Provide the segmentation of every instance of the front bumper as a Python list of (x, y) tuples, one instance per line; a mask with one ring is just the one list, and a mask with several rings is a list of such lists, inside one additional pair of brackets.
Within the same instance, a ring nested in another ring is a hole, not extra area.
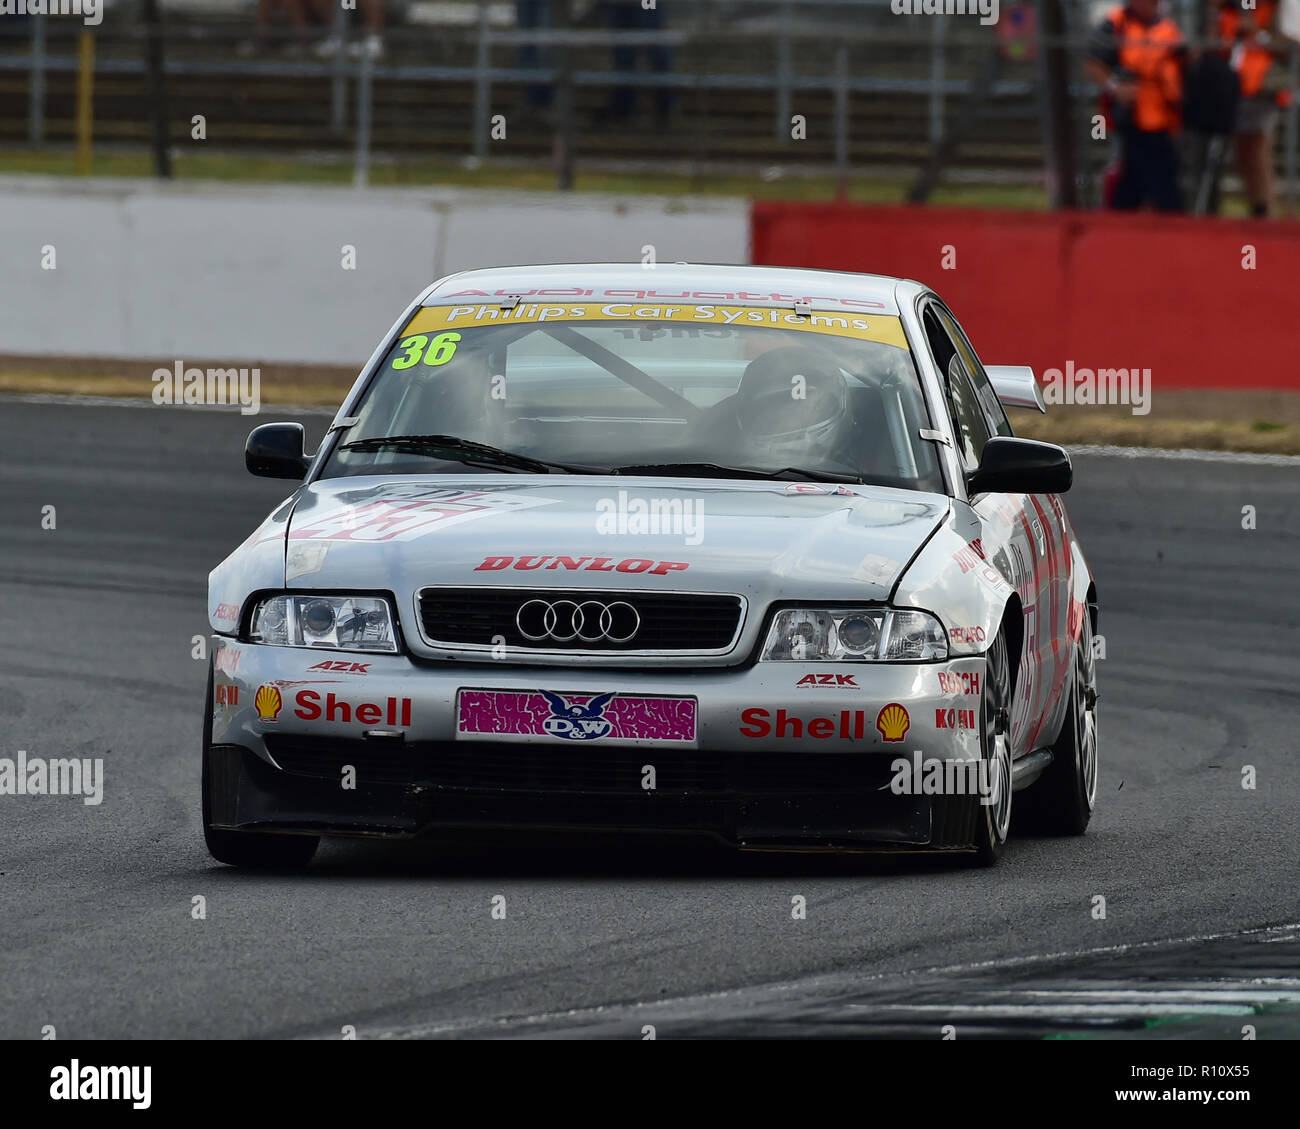
[[(937, 665), (770, 663), (737, 670), (639, 671), (415, 662), (408, 658), (250, 645), (216, 636), (211, 761), (212, 823), (222, 828), (388, 836), (498, 828), (697, 834), (742, 847), (964, 849), (971, 844), (978, 808), (969, 795), (921, 794), (892, 787), (900, 758), (968, 762), (980, 759), (978, 720), (984, 658), (966, 656)], [(613, 693), (606, 717), (650, 711), (641, 730), (590, 722), (596, 735), (576, 736), (580, 724), (546, 717), (550, 731), (522, 732), (515, 722), (484, 720), (484, 700), (498, 708), (544, 694), (569, 709)], [(690, 714), (690, 726), (665, 729), (652, 714), (665, 701)]]

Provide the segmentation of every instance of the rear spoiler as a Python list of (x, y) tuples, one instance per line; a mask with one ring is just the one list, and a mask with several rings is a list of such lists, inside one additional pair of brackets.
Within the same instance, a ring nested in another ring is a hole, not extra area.
[(1047, 407), (1031, 366), (988, 365), (985, 370), (998, 397), (1005, 406), (1034, 409), (1045, 414)]

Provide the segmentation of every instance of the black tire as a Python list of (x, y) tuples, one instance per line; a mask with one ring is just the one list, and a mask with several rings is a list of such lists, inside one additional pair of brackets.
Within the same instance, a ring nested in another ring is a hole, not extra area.
[(211, 801), (210, 797), (212, 720), (213, 704), (213, 673), (210, 665), (205, 706), (202, 753), (202, 816), (205, 844), (210, 855), (218, 862), (242, 868), (269, 871), (297, 871), (306, 868), (315, 854), (320, 841), (318, 836), (237, 831), (214, 828), (211, 824)]
[(1093, 651), (1093, 634), (1090, 612), (1085, 608), (1080, 638), (1075, 647), (1069, 690), (1070, 698), (1067, 714), (1060, 734), (1052, 747), (1053, 760), (1043, 774), (1022, 796), (1026, 828), (1039, 834), (1065, 836), (1085, 834), (1094, 807), (1097, 783), (1098, 752), (1096, 660)]
[(988, 795), (973, 799), (979, 806), (975, 826), (975, 863), (981, 866), (992, 866), (999, 860), (1004, 850), (1010, 827), (1012, 802), (1010, 724), (1012, 690), (1007, 645), (1004, 631), (1000, 629), (986, 653), (987, 664), (981, 699), (981, 751), (986, 766)]

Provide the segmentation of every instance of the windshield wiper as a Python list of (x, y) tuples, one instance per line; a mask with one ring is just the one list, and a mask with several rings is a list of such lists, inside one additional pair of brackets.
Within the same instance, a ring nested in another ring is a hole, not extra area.
[(779, 480), (794, 477), (815, 481), (847, 483), (861, 483), (861, 477), (831, 471), (796, 467), (789, 467), (773, 471), (750, 467), (732, 467), (706, 462), (642, 464), (613, 467), (607, 473), (618, 475), (680, 475), (688, 477), (729, 477)]
[(540, 459), (449, 435), (398, 435), (363, 439), (342, 444), (340, 450), (373, 452), (392, 448), (407, 454), (426, 455), (437, 458), (445, 458), (466, 464), (507, 468), (526, 472), (551, 473), (556, 470), (572, 473), (594, 474), (609, 473), (605, 468), (567, 464)]

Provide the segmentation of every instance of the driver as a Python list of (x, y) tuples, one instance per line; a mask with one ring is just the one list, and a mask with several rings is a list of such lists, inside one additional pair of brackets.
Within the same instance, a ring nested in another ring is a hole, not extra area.
[(751, 362), (744, 371), (733, 401), (743, 450), (777, 466), (794, 465), (811, 460), (822, 465), (828, 458), (853, 467), (855, 430), (847, 383), (837, 363), (829, 354), (815, 347), (787, 346), (766, 352)]

